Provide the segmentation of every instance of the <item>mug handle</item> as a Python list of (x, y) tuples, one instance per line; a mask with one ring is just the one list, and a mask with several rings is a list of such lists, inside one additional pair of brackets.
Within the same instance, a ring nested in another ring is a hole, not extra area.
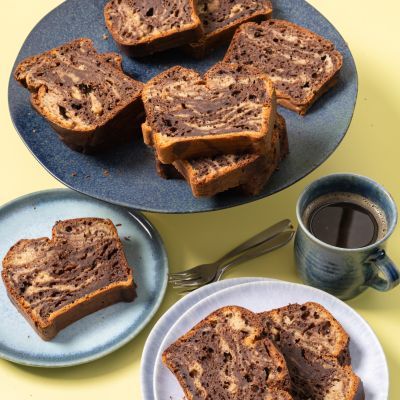
[(382, 248), (375, 253), (368, 257), (366, 261), (374, 270), (372, 277), (368, 280), (367, 285), (376, 289), (380, 291), (387, 291), (392, 289), (400, 283), (400, 273), (398, 268), (391, 259), (387, 256), (386, 252)]

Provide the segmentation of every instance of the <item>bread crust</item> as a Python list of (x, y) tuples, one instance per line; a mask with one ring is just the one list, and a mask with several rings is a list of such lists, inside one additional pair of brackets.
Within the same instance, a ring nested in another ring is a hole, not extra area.
[(204, 58), (212, 50), (231, 40), (237, 28), (241, 25), (248, 22), (260, 22), (264, 20), (269, 19), (272, 17), (273, 8), (271, 2), (269, 2), (269, 7), (263, 10), (256, 11), (250, 15), (240, 18), (223, 27), (221, 27), (213, 31), (202, 36), (199, 41), (188, 44), (182, 47), (186, 53), (197, 59)]
[[(248, 195), (257, 195), (265, 186), (271, 176), (279, 166), (279, 162), (285, 158), (289, 151), (289, 147), (285, 119), (277, 113), (275, 127), (272, 133), (271, 141), (264, 148), (262, 154), (254, 154), (249, 158), (241, 162), (237, 162), (234, 166), (228, 166), (219, 170), (217, 174), (200, 179), (196, 179), (196, 170), (188, 160), (178, 160), (171, 164), (162, 164), (155, 153), (156, 167), (158, 175), (165, 179), (180, 179), (184, 178), (190, 186), (194, 197), (210, 197), (229, 189), (239, 187), (241, 191)], [(151, 128), (145, 122), (142, 126), (145, 143), (149, 146), (153, 145)]]
[[(354, 372), (351, 366), (351, 360), (349, 350), (349, 336), (342, 326), (327, 309), (324, 308), (321, 304), (313, 302), (308, 302), (300, 305), (294, 304), (269, 311), (263, 312), (259, 314), (264, 323), (265, 334), (272, 339), (273, 333), (269, 332), (266, 321), (270, 320), (275, 321), (278, 327), (282, 314), (298, 311), (298, 309), (303, 310), (303, 306), (305, 312), (312, 310), (318, 313), (318, 320), (324, 323), (328, 321), (330, 332), (335, 332), (335, 342), (329, 344), (333, 346), (328, 351), (322, 347), (318, 347), (317, 356), (323, 359), (324, 361), (338, 369), (341, 369), (348, 378), (349, 387), (343, 400), (363, 400), (365, 396), (363, 386), (361, 380)], [(307, 349), (306, 352), (312, 352), (312, 350), (303, 346), (302, 349)], [(282, 337), (283, 327), (279, 332), (279, 337)], [(277, 347), (284, 351), (277, 341)], [(297, 349), (290, 347), (292, 353)]]
[[(37, 55), (26, 58), (18, 65), (14, 73), (14, 78), (25, 87), (31, 91), (30, 99), (32, 107), (42, 116), (47, 120), (63, 142), (73, 150), (85, 153), (91, 153), (105, 148), (112, 144), (117, 144), (126, 142), (131, 138), (141, 122), (144, 118), (144, 110), (141, 98), (142, 83), (129, 78), (139, 89), (132, 96), (126, 104), (117, 105), (110, 111), (109, 116), (104, 122), (93, 127), (73, 127), (68, 123), (52, 113), (43, 106), (42, 100), (47, 91), (46, 85), (32, 86), (26, 80), (26, 75), (30, 67), (34, 65), (44, 58), (58, 51), (60, 47), (69, 45), (77, 42), (86, 43), (93, 48), (93, 44), (90, 39), (80, 38)], [(114, 66), (122, 75), (123, 73), (121, 65), (122, 57), (115, 53), (96, 54), (101, 59), (110, 59), (110, 64)]]
[(192, 10), (191, 17), (192, 22), (186, 25), (182, 28), (172, 28), (166, 31), (153, 35), (150, 37), (144, 37), (138, 40), (126, 40), (113, 28), (112, 21), (110, 18), (110, 12), (112, 5), (112, 1), (110, 1), (105, 5), (103, 13), (106, 25), (114, 40), (122, 51), (132, 57), (144, 57), (158, 52), (177, 47), (198, 39), (202, 36), (203, 32), (200, 19), (195, 11), (196, 7), (196, 0), (188, 0), (189, 3)]
[[(324, 80), (315, 92), (311, 92), (306, 99), (299, 101), (288, 96), (278, 88), (276, 88), (277, 103), (282, 106), (298, 113), (301, 115), (305, 115), (308, 110), (315, 101), (323, 94), (338, 83), (339, 73), (343, 64), (343, 57), (338, 50), (334, 49), (332, 53), (337, 58), (338, 64), (332, 71), (330, 75)], [(223, 59), (226, 62), (230, 62), (233, 58), (235, 46), (237, 46), (243, 31), (252, 26), (257, 27), (260, 25), (250, 21), (249, 23), (243, 24), (236, 30), (230, 45)], [(321, 40), (325, 42), (329, 42), (328, 40), (317, 34), (307, 29), (289, 21), (283, 21), (288, 26), (298, 30), (303, 33), (309, 36), (313, 36), (317, 40)], [(283, 22), (280, 20), (271, 20), (272, 23), (274, 21), (279, 22)]]
[[(200, 136), (180, 137), (168, 137), (161, 132), (157, 132), (147, 121), (147, 125), (142, 125), (144, 139), (147, 143), (151, 140), (156, 151), (158, 159), (163, 163), (170, 164), (177, 160), (211, 156), (221, 153), (227, 154), (246, 153), (262, 153), (265, 145), (265, 138), (270, 137), (275, 120), (276, 110), (276, 101), (275, 90), (273, 85), (266, 75), (251, 67), (243, 67), (263, 80), (269, 96), (268, 103), (264, 104), (262, 112), (262, 125), (260, 131), (256, 132), (252, 131), (236, 132), (229, 134), (213, 134)], [(197, 73), (195, 71), (176, 66), (158, 75), (147, 83), (144, 87), (142, 97), (148, 121), (154, 112), (148, 103), (150, 87), (155, 83), (160, 82), (173, 71), (177, 71), (183, 74), (188, 71)], [(221, 64), (217, 64), (203, 76), (207, 86), (207, 79), (219, 68)], [(149, 127), (152, 133), (152, 138), (149, 140)], [(232, 68), (236, 64), (231, 64)]]
[[(6, 272), (7, 268), (10, 268), (11, 261), (21, 248), (27, 243), (34, 241), (46, 241), (49, 245), (56, 240), (57, 235), (56, 233), (57, 223), (52, 230), (52, 238), (26, 239), (22, 239), (12, 246), (7, 253), (3, 260), (3, 265), (2, 278), (7, 290), (7, 293), (11, 301), (39, 335), (43, 340), (50, 340), (56, 336), (60, 330), (87, 315), (120, 301), (131, 302), (136, 298), (136, 286), (133, 279), (133, 275), (131, 270), (128, 279), (124, 281), (114, 282), (102, 288), (96, 290), (53, 312), (45, 319), (41, 317), (31, 310), (29, 303), (24, 300), (24, 298), (18, 295), (9, 281)], [(63, 222), (78, 223), (82, 221), (97, 221), (99, 218), (79, 218), (77, 219), (63, 221)], [(118, 237), (117, 231), (111, 220), (106, 220), (115, 235)], [(130, 268), (126, 259), (122, 260), (125, 268)], [(118, 247), (123, 248), (119, 240)]]

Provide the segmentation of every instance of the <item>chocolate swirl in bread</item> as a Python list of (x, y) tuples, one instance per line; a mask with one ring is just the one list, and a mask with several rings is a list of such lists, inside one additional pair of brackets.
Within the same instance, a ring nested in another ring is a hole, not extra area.
[(282, 116), (277, 114), (276, 120), (269, 145), (263, 154), (253, 154), (255, 153), (221, 155), (190, 160), (178, 160), (171, 164), (163, 164), (156, 158), (156, 168), (159, 175), (166, 179), (176, 179), (184, 177), (190, 186), (195, 197), (211, 196), (229, 189), (239, 187), (239, 189), (249, 195), (256, 195), (263, 189), (271, 176), (278, 166), (280, 161), (288, 154), (288, 141), (285, 122)]
[(316, 303), (309, 302), (304, 304), (294, 304), (274, 310), (260, 314), (263, 321), (265, 333), (276, 345), (285, 357), (291, 378), (294, 398), (300, 400), (306, 400), (311, 398), (317, 400), (360, 400), (364, 398), (361, 380), (354, 373), (350, 364), (349, 337), (340, 324), (324, 307)]
[(287, 392), (289, 388), (289, 377), (285, 362), (282, 356), (268, 339), (262, 337), (262, 330), (261, 323), (257, 315), (241, 307), (231, 306), (219, 309), (211, 314), (166, 349), (163, 354), (163, 361), (174, 374), (183, 388), (187, 399), (255, 400), (270, 399), (292, 399)]
[(121, 141), (127, 134), (133, 134), (133, 125), (137, 118), (142, 115), (142, 105), (140, 97), (143, 84), (130, 78), (122, 72), (120, 56), (114, 53), (104, 54), (98, 54), (94, 48), (91, 39), (79, 39), (36, 56), (29, 57), (21, 62), (16, 69), (14, 78), (31, 91), (31, 102), (34, 108), (49, 121), (58, 133), (63, 141), (74, 149), (84, 151), (114, 141)]
[(113, 223), (109, 220), (94, 218), (82, 218), (71, 220), (60, 221), (53, 227), (52, 238), (26, 239), (21, 240), (12, 247), (4, 258), (2, 276), (10, 298), (37, 331), (42, 338), (48, 340), (54, 337), (60, 329), (90, 313), (119, 301), (132, 301), (136, 295), (132, 272), (126, 260), (121, 242)]
[(307, 110), (317, 98), (337, 82), (337, 76), (343, 61), (342, 55), (336, 50), (333, 43), (310, 31), (291, 22), (280, 20), (269, 20), (258, 24), (252, 23), (244, 24), (237, 30), (224, 59), (225, 62), (232, 62), (252, 65), (266, 73), (275, 85), (278, 103), (301, 114), (305, 114)]
[(185, 46), (185, 50), (197, 58), (205, 56), (215, 47), (230, 40), (238, 26), (246, 22), (264, 20), (271, 17), (272, 11), (272, 3), (268, 0), (197, 0), (197, 11), (201, 21), (204, 33), (200, 40)]
[(144, 1), (132, 0), (111, 0), (106, 5), (104, 9), (105, 22), (114, 39), (123, 49), (127, 51), (133, 56), (142, 56), (151, 54), (155, 52), (164, 50), (184, 44), (192, 40), (196, 40), (201, 35), (201, 26), (200, 21), (195, 11), (194, 0), (148, 0)]
[(255, 69), (234, 64), (217, 64), (202, 77), (195, 71), (179, 67), (172, 68), (154, 78), (146, 84), (143, 93), (148, 128), (152, 133), (152, 138), (159, 160), (164, 163), (172, 163), (174, 160), (216, 155), (220, 153), (230, 154), (263, 151), (266, 140), (270, 140), (276, 109), (274, 88), (266, 76)]

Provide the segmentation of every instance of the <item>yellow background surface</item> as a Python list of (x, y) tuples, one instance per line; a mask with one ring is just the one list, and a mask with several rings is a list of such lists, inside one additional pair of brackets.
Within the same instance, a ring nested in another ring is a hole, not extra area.
[[(399, 3), (394, 0), (379, 3), (362, 0), (312, 0), (311, 3), (333, 23), (349, 44), (355, 59), (359, 75), (359, 96), (353, 120), (347, 135), (337, 151), (320, 167), (309, 176), (283, 192), (254, 203), (220, 212), (192, 215), (172, 215), (146, 214), (162, 235), (168, 252), (171, 270), (176, 270), (218, 258), (224, 251), (278, 220), (288, 217), (295, 221), (295, 202), (305, 185), (319, 177), (334, 172), (354, 172), (369, 176), (385, 186), (400, 205), (399, 173), (400, 169), (400, 111), (400, 45)], [(39, 399), (44, 400), (62, 400), (85, 399), (89, 400), (122, 399), (140, 399), (140, 358), (145, 341), (154, 323), (178, 298), (170, 288), (156, 316), (137, 338), (123, 348), (100, 360), (86, 365), (56, 370), (24, 367), (0, 360), (0, 399), (9, 400)], [(7, 85), (13, 63), (24, 40), (36, 23), (47, 13), (62, 2), (58, 0), (21, 0), (17, 1), (2, 1), (0, 31), (2, 39), (0, 55), (0, 175), (1, 179), (0, 204), (36, 190), (63, 186), (42, 168), (19, 138), (10, 119), (7, 101)], [(380, 293), (371, 289), (349, 303), (369, 322), (383, 345), (389, 363), (391, 379), (390, 400), (400, 400), (400, 287), (388, 293)], [(298, 282), (291, 245), (242, 266), (231, 272), (228, 277), (249, 276), (263, 276)], [(400, 266), (400, 229), (397, 229), (388, 246), (388, 253)]]

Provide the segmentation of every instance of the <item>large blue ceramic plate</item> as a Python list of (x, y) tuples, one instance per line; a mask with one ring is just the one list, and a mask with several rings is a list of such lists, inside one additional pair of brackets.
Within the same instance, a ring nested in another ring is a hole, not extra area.
[[(336, 148), (343, 138), (351, 121), (357, 94), (357, 74), (353, 58), (344, 40), (332, 25), (316, 10), (303, 0), (273, 0), (275, 17), (289, 20), (304, 26), (333, 41), (345, 58), (339, 84), (316, 103), (304, 118), (284, 109), (280, 110), (287, 122), (290, 147), (290, 154), (262, 193), (255, 197), (247, 197), (234, 191), (227, 192), (210, 199), (195, 199), (184, 181), (164, 180), (157, 176), (151, 151), (145, 147), (138, 131), (136, 140), (127, 146), (122, 146), (102, 155), (88, 156), (74, 152), (61, 143), (46, 121), (32, 110), (29, 101), (29, 93), (10, 78), (9, 87), (9, 105), (13, 121), (24, 142), (43, 166), (61, 182), (78, 191), (109, 202), (141, 210), (177, 213), (195, 212), (213, 210), (240, 205), (275, 193), (291, 185), (305, 176), (322, 163)], [(119, 51), (112, 39), (104, 40), (103, 35), (108, 33), (103, 20), (103, 7), (107, 0), (67, 0), (42, 19), (28, 36), (17, 58), (16, 63), (30, 55), (38, 53), (79, 37), (87, 37), (93, 40), (97, 49), (102, 52)], [(204, 72), (223, 57), (226, 48), (221, 48), (202, 61), (196, 61), (185, 55), (177, 48), (163, 54), (137, 60), (124, 57), (123, 66), (126, 73), (144, 82), (166, 69), (178, 64)]]
[(138, 287), (136, 299), (131, 303), (118, 303), (83, 318), (64, 329), (51, 341), (45, 342), (36, 334), (28, 323), (12, 304), (8, 298), (4, 285), (0, 281), (0, 357), (21, 364), (44, 367), (58, 367), (75, 365), (95, 360), (117, 349), (135, 337), (155, 313), (162, 301), (167, 284), (168, 262), (162, 242), (157, 232), (147, 220), (139, 213), (130, 212), (125, 209), (88, 197), (67, 189), (57, 189), (30, 194), (5, 205), (0, 208), (0, 260), (4, 257), (10, 247), (21, 238), (32, 238), (51, 236), (51, 228), (57, 220), (81, 217), (93, 217), (110, 218), (117, 227), (129, 264), (134, 267), (134, 277)]

